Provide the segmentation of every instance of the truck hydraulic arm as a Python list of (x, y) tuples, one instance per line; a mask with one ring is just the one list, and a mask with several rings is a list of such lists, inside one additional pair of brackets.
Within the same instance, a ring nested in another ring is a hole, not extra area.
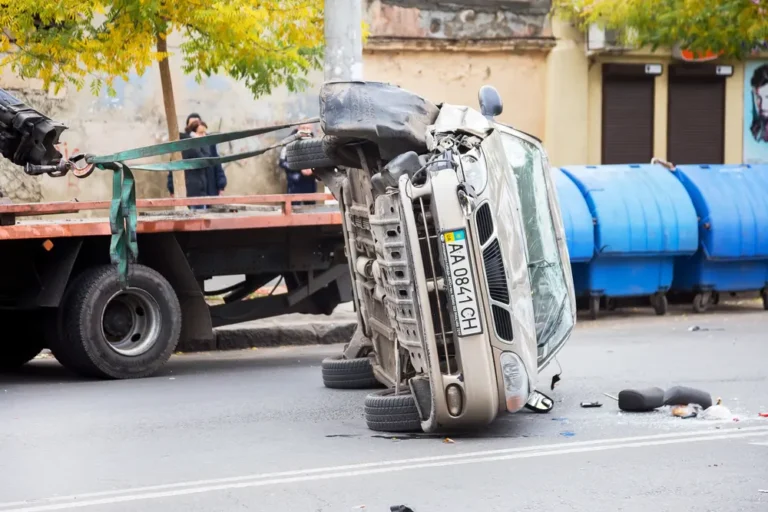
[(15, 164), (25, 167), (26, 173), (35, 175), (46, 173), (55, 175), (59, 172), (66, 172), (67, 161), (57, 149), (60, 135), (67, 127), (63, 124), (52, 120), (19, 100), (4, 90), (0, 88), (0, 154)]

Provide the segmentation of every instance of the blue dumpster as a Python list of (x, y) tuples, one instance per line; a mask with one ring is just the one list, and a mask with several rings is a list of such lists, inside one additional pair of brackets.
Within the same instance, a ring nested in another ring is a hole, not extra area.
[(676, 174), (691, 198), (699, 220), (699, 249), (693, 256), (676, 258), (673, 292), (693, 294), (693, 307), (696, 312), (704, 312), (721, 292), (762, 291), (764, 305), (768, 310), (768, 295), (765, 288), (768, 283), (768, 165), (747, 166), (735, 165), (683, 165), (676, 168)]
[(559, 169), (553, 168), (551, 173), (555, 184), (562, 216), (568, 251), (571, 263), (579, 263), (588, 262), (592, 259), (594, 252), (594, 233), (592, 215), (583, 196), (574, 182)]
[(594, 257), (589, 263), (573, 265), (574, 286), (579, 297), (588, 297), (591, 316), (596, 318), (600, 305), (600, 298), (648, 297), (657, 314), (665, 314), (667, 309), (666, 293), (672, 284), (675, 257), (694, 255), (698, 246), (698, 232), (696, 212), (686, 190), (675, 176), (663, 167), (655, 165), (608, 165), (604, 166), (563, 166), (562, 171), (574, 182), (584, 198), (594, 220)]

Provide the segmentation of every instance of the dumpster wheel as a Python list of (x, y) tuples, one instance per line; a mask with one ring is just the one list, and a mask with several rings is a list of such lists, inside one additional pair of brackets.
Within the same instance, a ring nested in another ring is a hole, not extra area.
[(764, 288), (761, 292), (762, 300), (763, 302), (763, 306), (764, 310), (768, 310), (768, 288)]
[(701, 314), (706, 312), (709, 308), (712, 302), (712, 292), (697, 293), (694, 298), (692, 303), (694, 312)]
[(657, 316), (661, 316), (666, 315), (668, 311), (668, 300), (665, 294), (661, 293), (651, 296), (651, 304)]
[(600, 296), (590, 296), (589, 301), (589, 311), (591, 320), (596, 320), (598, 317), (600, 309)]

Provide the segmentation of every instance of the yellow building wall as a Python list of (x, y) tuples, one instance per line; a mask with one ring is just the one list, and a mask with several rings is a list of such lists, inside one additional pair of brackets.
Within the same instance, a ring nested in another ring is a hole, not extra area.
[(366, 49), (364, 55), (364, 75), (366, 80), (391, 83), (409, 90), (435, 102), (453, 103), (478, 108), (478, 91), (484, 84), (492, 85), (498, 89), (504, 104), (503, 112), (498, 119), (502, 122), (540, 138), (544, 138), (545, 126), (544, 117), (547, 70), (546, 50), (509, 50), (489, 51), (455, 50), (443, 51), (427, 49), (381, 50)]
[[(667, 156), (668, 98), (669, 65), (675, 61), (669, 52), (632, 51), (621, 54), (603, 54), (587, 55), (582, 35), (568, 24), (558, 21), (553, 21), (553, 33), (557, 38), (557, 44), (548, 57), (545, 116), (545, 143), (553, 165), (597, 165), (601, 164), (602, 140), (602, 73), (601, 68), (603, 63), (649, 64), (662, 64), (663, 73), (655, 78), (654, 105), (654, 156), (663, 159)], [(744, 64), (739, 62), (721, 62), (733, 66), (733, 75), (725, 79), (725, 126), (724, 155), (726, 164), (737, 164), (742, 162), (743, 130), (743, 96)]]

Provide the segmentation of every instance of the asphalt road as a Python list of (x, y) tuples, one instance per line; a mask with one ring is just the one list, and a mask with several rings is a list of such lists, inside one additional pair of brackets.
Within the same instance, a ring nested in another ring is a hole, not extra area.
[[(752, 311), (657, 318), (646, 313), (582, 324), (560, 357), (564, 378), (553, 393), (558, 405), (550, 415), (505, 415), (490, 427), (477, 432), (444, 436), (379, 436), (367, 430), (362, 417), (363, 392), (341, 392), (323, 389), (318, 364), (339, 347), (313, 347), (175, 356), (160, 377), (136, 381), (106, 382), (77, 380), (51, 360), (36, 360), (19, 375), (0, 377), (0, 512), (66, 510), (175, 512), (214, 511), (390, 511), (390, 506), (406, 504), (415, 512), (440, 511), (768, 511), (768, 474), (768, 421), (757, 414), (768, 410), (768, 313)], [(667, 412), (623, 415), (603, 392), (616, 393), (624, 387), (694, 385), (722, 398), (740, 422), (674, 418)], [(602, 409), (580, 409), (583, 399), (604, 402)], [(547, 385), (554, 368), (549, 368), (540, 380)]]

